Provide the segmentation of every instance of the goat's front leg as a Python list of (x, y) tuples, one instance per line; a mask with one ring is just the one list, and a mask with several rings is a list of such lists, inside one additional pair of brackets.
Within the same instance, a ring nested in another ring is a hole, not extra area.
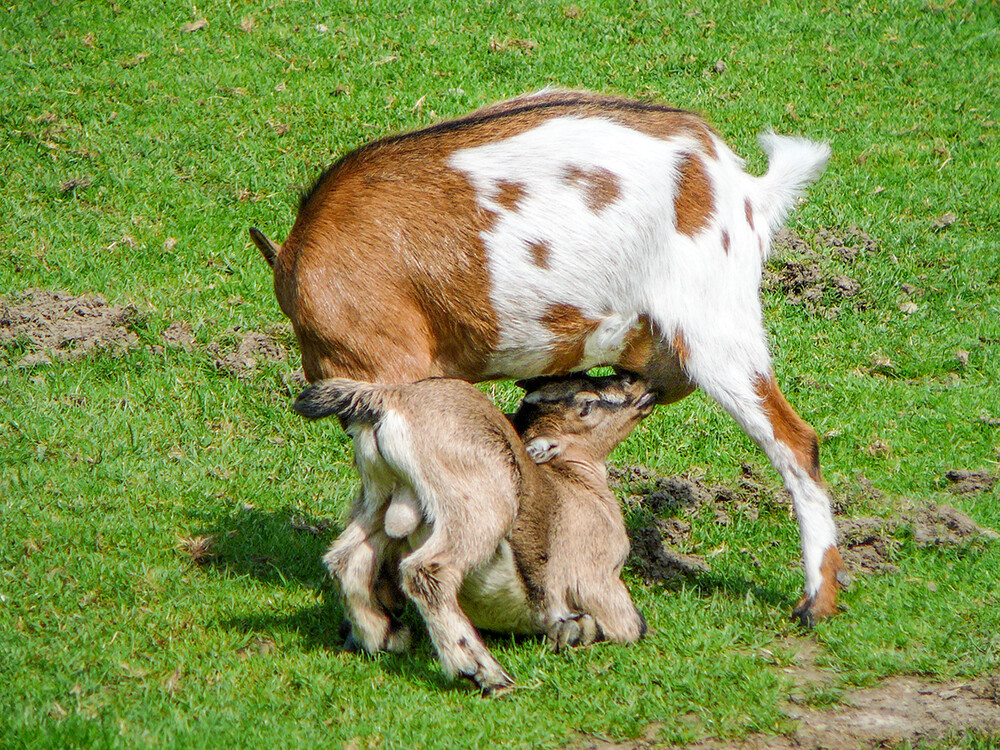
[(547, 638), (553, 649), (557, 652), (566, 646), (585, 646), (601, 640), (629, 643), (639, 640), (647, 632), (647, 625), (642, 615), (637, 609), (626, 586), (616, 575), (620, 570), (589, 570), (587, 566), (576, 572), (567, 592), (568, 605), (564, 604), (565, 599), (557, 597), (560, 603), (550, 607), (547, 623), (545, 627)]
[(392, 581), (386, 578), (382, 569), (388, 549), (393, 542), (381, 529), (373, 528), (360, 519), (351, 522), (330, 548), (323, 559), (327, 568), (340, 585), (351, 630), (345, 643), (346, 648), (353, 650), (359, 647), (371, 653), (383, 650), (400, 653), (408, 649), (411, 638), (409, 629), (395, 618), (388, 606), (393, 602)]

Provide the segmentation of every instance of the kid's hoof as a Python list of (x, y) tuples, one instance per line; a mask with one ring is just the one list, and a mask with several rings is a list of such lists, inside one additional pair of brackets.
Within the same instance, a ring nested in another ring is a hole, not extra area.
[(512, 689), (515, 684), (513, 678), (501, 668), (489, 670), (482, 666), (474, 673), (462, 673), (461, 677), (469, 680), (479, 689), (483, 697), (498, 697)]
[(547, 634), (548, 641), (554, 652), (558, 653), (562, 649), (568, 646), (584, 646), (594, 643), (599, 637), (599, 630), (597, 624), (590, 615), (585, 614), (574, 617), (559, 620), (552, 626)]

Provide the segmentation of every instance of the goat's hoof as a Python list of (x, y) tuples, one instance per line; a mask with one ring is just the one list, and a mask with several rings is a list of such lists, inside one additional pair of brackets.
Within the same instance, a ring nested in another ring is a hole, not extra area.
[(583, 646), (591, 644), (599, 639), (600, 631), (595, 620), (588, 613), (559, 620), (548, 630), (547, 637), (554, 652), (558, 652), (568, 646)]
[(410, 647), (412, 638), (411, 629), (407, 626), (400, 623), (393, 623), (386, 635), (383, 647), (385, 651), (398, 654), (406, 652)]
[(359, 653), (365, 650), (364, 649), (360, 642), (355, 638), (353, 632), (349, 632), (344, 641), (343, 646), (343, 651), (350, 653)]
[(836, 612), (835, 604), (824, 598), (803, 596), (791, 614), (791, 619), (798, 622), (800, 626), (806, 629), (811, 629), (820, 621), (830, 616)]
[(482, 667), (475, 674), (463, 674), (462, 676), (473, 682), (480, 691), (483, 697), (499, 697), (510, 691), (515, 685), (513, 678), (501, 668), (494, 670), (492, 674), (487, 674)]

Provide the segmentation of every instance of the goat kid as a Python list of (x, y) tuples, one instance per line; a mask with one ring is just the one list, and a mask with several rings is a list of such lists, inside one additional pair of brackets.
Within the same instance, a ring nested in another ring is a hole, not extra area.
[(647, 628), (619, 575), (630, 547), (618, 503), (607, 483), (605, 461), (608, 455), (654, 407), (656, 397), (631, 374), (599, 378), (580, 376), (535, 379), (523, 385), (530, 390), (511, 422), (478, 389), (463, 381), (436, 378), (393, 387), (332, 378), (304, 390), (293, 408), (311, 419), (337, 414), (353, 439), (362, 488), (344, 531), (323, 558), (329, 570), (339, 582), (351, 627), (350, 641), (369, 652), (406, 650), (411, 635), (396, 617), (403, 602), (400, 589), (418, 606), (447, 675), (470, 678), (485, 694), (510, 687), (514, 682), (490, 653), (473, 626), (496, 631), (545, 634), (556, 651), (567, 645), (584, 645), (600, 639), (629, 642), (639, 639)]
[(251, 228), (252, 237), (273, 269), (275, 293), (300, 342), (305, 375), (311, 383), (332, 376), (395, 384), (441, 375), (470, 381), (574, 372), (607, 363), (638, 373), (655, 389), (659, 404), (679, 400), (698, 387), (720, 404), (763, 450), (782, 477), (799, 520), (806, 590), (794, 613), (806, 626), (834, 612), (843, 575), (829, 500), (821, 479), (816, 435), (784, 399), (773, 374), (759, 299), (760, 273), (774, 233), (806, 186), (820, 176), (831, 153), (827, 145), (766, 133), (759, 140), (769, 159), (767, 174), (756, 178), (701, 117), (655, 104), (581, 92), (548, 90), (496, 104), (461, 118), (369, 143), (341, 157), (302, 199), (296, 222), (282, 247)]

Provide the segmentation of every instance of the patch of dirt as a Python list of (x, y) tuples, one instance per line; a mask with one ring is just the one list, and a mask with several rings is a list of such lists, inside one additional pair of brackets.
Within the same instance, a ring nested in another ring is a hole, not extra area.
[(217, 342), (209, 343), (207, 349), (216, 367), (238, 378), (248, 378), (256, 371), (260, 362), (284, 362), (288, 355), (283, 345), (268, 334), (252, 331), (244, 331), (234, 328), (228, 332), (237, 337), (237, 344), (225, 346)]
[(195, 346), (195, 341), (191, 325), (185, 321), (174, 321), (161, 333), (161, 338), (165, 345), (169, 347), (184, 349), (186, 351), (192, 351)]
[(827, 318), (836, 317), (845, 303), (859, 310), (865, 306), (858, 296), (862, 290), (859, 281), (831, 267), (831, 260), (850, 265), (862, 254), (875, 252), (879, 247), (874, 239), (857, 227), (842, 229), (830, 227), (821, 229), (809, 240), (788, 229), (781, 229), (774, 238), (775, 256), (764, 269), (762, 287), (763, 292), (783, 295), (789, 304), (801, 306), (810, 314), (817, 314)]
[(991, 490), (997, 482), (997, 478), (985, 471), (955, 470), (948, 470), (944, 476), (952, 483), (949, 491), (957, 495), (963, 496), (977, 494)]
[[(888, 748), (946, 741), (966, 736), (971, 732), (1000, 740), (1000, 674), (962, 681), (937, 682), (910, 676), (889, 678), (872, 687), (837, 689), (835, 674), (816, 665), (819, 646), (809, 638), (783, 639), (778, 645), (795, 650), (791, 664), (779, 670), (788, 680), (788, 691), (781, 707), (786, 716), (796, 722), (796, 727), (785, 735), (754, 734), (740, 741), (709, 739), (685, 746), (683, 750), (785, 750), (793, 748), (811, 750), (857, 750), (861, 748)], [(645, 750), (655, 748), (676, 748), (657, 741), (660, 725), (651, 724), (639, 739), (621, 742), (588, 736), (570, 746), (575, 750)], [(832, 688), (839, 694), (838, 704), (830, 706), (809, 705), (811, 696), (820, 691), (828, 693)]]
[(744, 465), (742, 477), (735, 486), (706, 484), (694, 475), (663, 477), (645, 467), (631, 465), (624, 467), (609, 466), (609, 485), (620, 493), (626, 495), (625, 505), (653, 516), (651, 523), (629, 530), (631, 549), (629, 564), (649, 583), (664, 583), (682, 576), (705, 572), (711, 569), (704, 557), (682, 553), (678, 548), (685, 544), (690, 536), (692, 524), (687, 518), (697, 515), (707, 506), (711, 507), (715, 523), (726, 526), (732, 522), (730, 514), (733, 510), (753, 520), (758, 519), (760, 507), (774, 504), (784, 493), (773, 489), (759, 481), (752, 467)]
[(17, 367), (29, 367), (52, 362), (53, 358), (63, 360), (81, 357), (95, 349), (105, 349), (117, 355), (138, 347), (141, 343), (132, 328), (139, 318), (136, 308), (130, 305), (125, 306), (111, 305), (100, 294), (73, 295), (67, 292), (32, 289), (19, 296), (0, 297), (0, 347), (16, 346), (19, 342), (28, 350), (18, 363)]
[[(746, 464), (739, 479), (734, 485), (708, 485), (692, 474), (668, 477), (660, 476), (646, 467), (631, 465), (623, 467), (608, 466), (609, 485), (624, 498), (625, 506), (649, 519), (645, 524), (629, 530), (631, 545), (629, 564), (647, 583), (668, 582), (682, 576), (704, 572), (710, 569), (704, 557), (680, 552), (690, 539), (693, 518), (710, 508), (716, 524), (729, 525), (732, 512), (756, 521), (762, 508), (789, 507), (790, 502), (784, 490), (759, 478), (754, 468)], [(967, 515), (951, 506), (927, 502), (915, 503), (904, 499), (895, 504), (891, 516), (844, 517), (842, 513), (860, 501), (869, 505), (883, 500), (881, 493), (865, 477), (858, 477), (834, 503), (840, 550), (850, 573), (857, 575), (888, 574), (900, 571), (895, 562), (900, 547), (908, 532), (919, 547), (963, 546), (982, 538), (995, 539), (1000, 537), (994, 530), (981, 527)], [(968, 481), (977, 487), (992, 486), (988, 480), (995, 479), (984, 472), (949, 472), (958, 481)]]
[(895, 573), (900, 570), (893, 562), (900, 543), (894, 534), (897, 527), (892, 521), (876, 517), (837, 520), (839, 547), (843, 559), (849, 571), (854, 574), (872, 574)]
[[(141, 317), (133, 305), (110, 305), (101, 294), (74, 295), (67, 292), (32, 289), (22, 294), (0, 297), (0, 352), (6, 350), (12, 359), (20, 357), (16, 366), (26, 368), (81, 357), (96, 349), (110, 352), (116, 356), (140, 347), (142, 343), (133, 328)], [(271, 334), (233, 328), (225, 333), (222, 340), (229, 343), (213, 342), (204, 347), (218, 368), (238, 378), (249, 378), (264, 362), (284, 362), (287, 358), (286, 348)], [(161, 334), (162, 345), (150, 346), (153, 352), (160, 354), (167, 348), (179, 348), (190, 352), (199, 349), (191, 325), (185, 321), (173, 321)], [(286, 376), (289, 390), (302, 386), (304, 379), (299, 372)]]
[[(709, 566), (703, 557), (683, 554), (672, 548), (675, 537), (669, 543), (665, 540), (659, 523), (630, 531), (631, 553), (630, 562), (647, 583), (663, 583), (679, 577), (709, 571)], [(685, 524), (687, 533), (690, 529), (690, 524)]]
[(934, 546), (938, 547), (967, 545), (981, 538), (994, 539), (1000, 537), (995, 530), (979, 526), (967, 515), (949, 505), (937, 505), (931, 501), (904, 507), (888, 518), (872, 517), (836, 519), (841, 553), (851, 573), (877, 574), (898, 572), (898, 568), (893, 562), (901, 542), (899, 532), (909, 529), (916, 544), (921, 547)]

